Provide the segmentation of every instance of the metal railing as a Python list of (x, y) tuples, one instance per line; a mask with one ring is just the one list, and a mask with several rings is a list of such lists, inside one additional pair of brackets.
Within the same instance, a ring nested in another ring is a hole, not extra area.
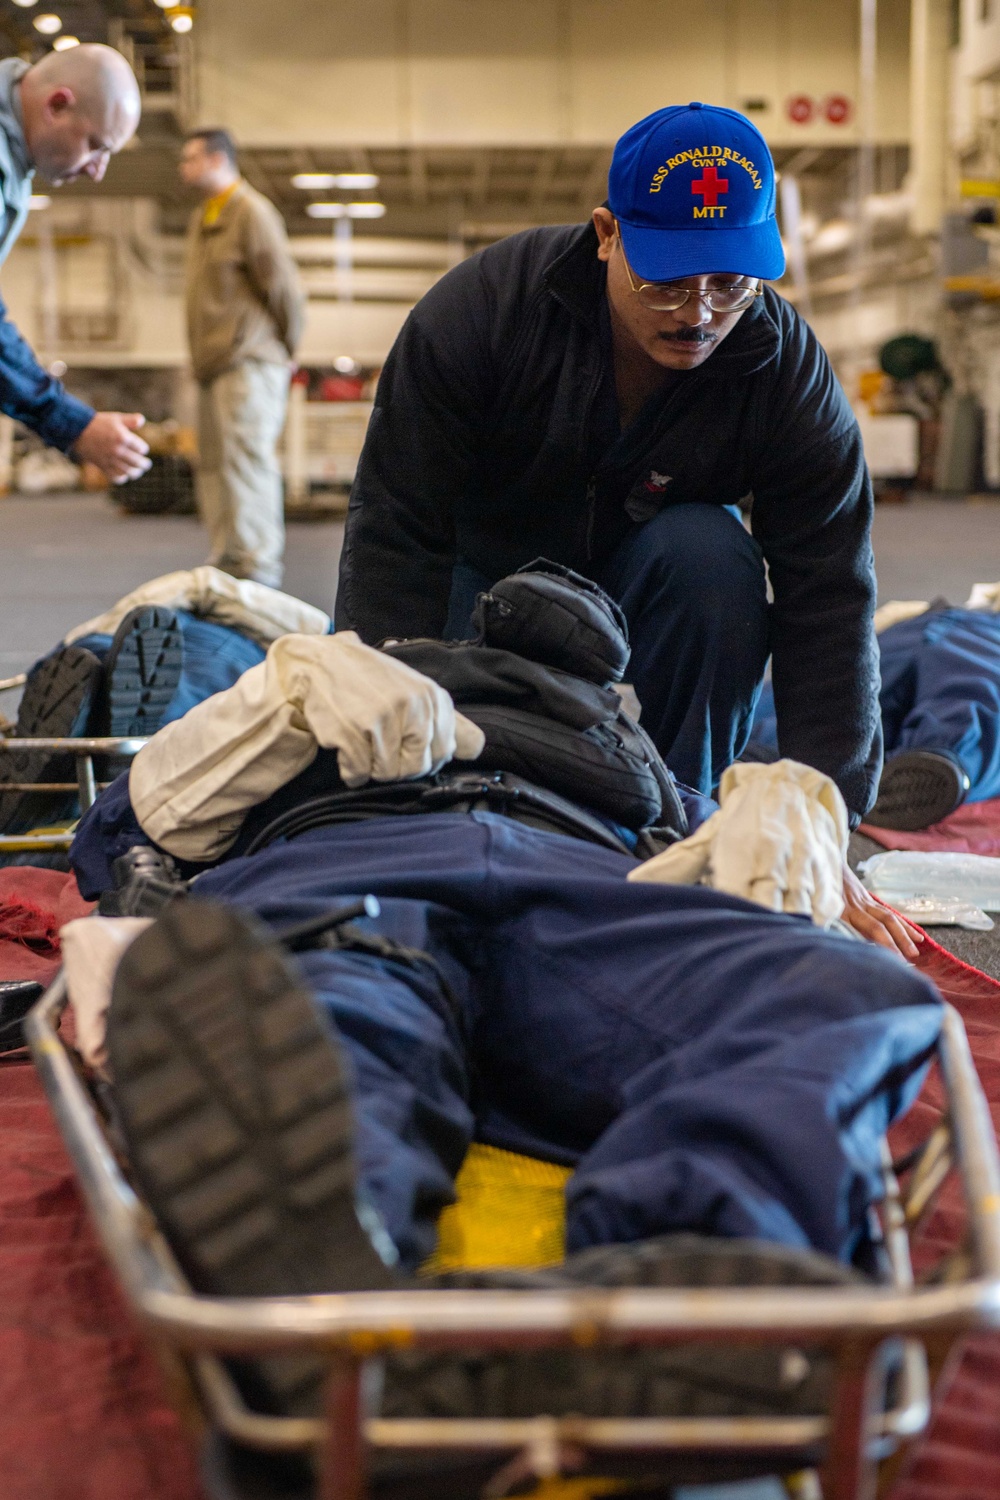
[[(96, 782), (94, 756), (111, 755), (132, 758), (148, 741), (143, 737), (44, 737), (16, 738), (14, 726), (7, 723), (0, 724), (0, 795), (10, 792), (61, 795), (77, 793), (81, 814), (87, 811), (107, 784)], [(32, 782), (6, 779), (3, 756), (19, 752), (61, 752), (74, 757), (76, 781)], [(18, 834), (0, 835), (0, 854), (30, 852), (67, 852), (74, 836), (68, 831), (40, 831)], [(25, 687), (27, 673), (0, 680), (0, 693)]]

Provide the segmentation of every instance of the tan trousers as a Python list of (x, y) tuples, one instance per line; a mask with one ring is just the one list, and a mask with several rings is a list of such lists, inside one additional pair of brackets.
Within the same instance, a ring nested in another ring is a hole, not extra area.
[(199, 464), (197, 486), (199, 513), (211, 539), (208, 563), (238, 578), (248, 578), (277, 588), (282, 580), (284, 544), (283, 483), (274, 450), (285, 420), (290, 373), (288, 367), (259, 361), (246, 361), (199, 388)]

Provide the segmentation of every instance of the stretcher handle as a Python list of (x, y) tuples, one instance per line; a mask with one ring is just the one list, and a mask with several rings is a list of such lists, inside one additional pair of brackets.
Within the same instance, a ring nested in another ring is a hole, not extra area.
[(49, 832), (45, 833), (29, 832), (24, 834), (0, 835), (0, 854), (29, 853), (68, 853), (75, 835), (71, 832)]
[(58, 751), (80, 755), (103, 754), (117, 754), (133, 756), (148, 743), (148, 737), (79, 737), (33, 738), (0, 738), (0, 752), (45, 750)]
[[(79, 782), (13, 782), (1, 781), (0, 786), (0, 793), (17, 792), (50, 793), (66, 793), (79, 791)], [(112, 783), (104, 782), (95, 782), (95, 790), (100, 791), (107, 789)]]
[(471, 1338), (484, 1347), (553, 1347), (584, 1336), (616, 1343), (672, 1343), (723, 1338), (774, 1344), (777, 1340), (827, 1343), (857, 1337), (875, 1344), (890, 1335), (913, 1336), (1000, 1324), (1000, 1250), (994, 1237), (1000, 1224), (1000, 1157), (989, 1112), (957, 1012), (945, 1005), (940, 1055), (977, 1256), (972, 1276), (959, 1284), (926, 1286), (904, 1292), (875, 1285), (811, 1288), (595, 1288), (399, 1290), (310, 1296), (236, 1299), (192, 1295), (163, 1243), (149, 1232), (149, 1222), (113, 1158), (90, 1102), (52, 1026), (67, 1001), (62, 973), (26, 1018), (24, 1032), (108, 1253), (138, 1313), (155, 1332), (183, 1349), (262, 1355), (271, 1351), (351, 1345), (359, 1336), (372, 1351), (404, 1343), (427, 1348), (465, 1347)]
[(989, 1107), (978, 1076), (965, 1029), (958, 1012), (950, 1005), (945, 1004), (939, 1060), (948, 1098), (950, 1122), (969, 1215), (969, 1230), (975, 1252), (976, 1270), (980, 1277), (1000, 1278), (1000, 1153)]

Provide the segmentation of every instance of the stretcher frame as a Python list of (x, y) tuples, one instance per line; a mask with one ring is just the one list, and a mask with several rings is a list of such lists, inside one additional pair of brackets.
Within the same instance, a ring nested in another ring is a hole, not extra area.
[[(175, 1403), (195, 1433), (213, 1427), (241, 1445), (280, 1452), (312, 1450), (316, 1460), (318, 1500), (364, 1500), (365, 1453), (370, 1448), (513, 1456), (518, 1473), (555, 1477), (570, 1449), (592, 1457), (649, 1454), (727, 1457), (757, 1465), (765, 1458), (783, 1470), (820, 1464), (824, 1500), (866, 1500), (873, 1490), (876, 1463), (922, 1431), (929, 1417), (928, 1351), (938, 1367), (959, 1334), (1000, 1324), (1000, 1152), (959, 1013), (946, 1004), (937, 1054), (948, 1110), (925, 1143), (895, 1167), (883, 1145), (886, 1196), (879, 1213), (893, 1278), (890, 1285), (735, 1289), (414, 1290), (258, 1299), (230, 1299), (193, 1294), (145, 1205), (131, 1186), (79, 1067), (56, 1030), (68, 996), (60, 974), (25, 1023), (29, 1044), (104, 1249), (171, 1382)], [(720, 1340), (765, 1345), (823, 1347), (835, 1357), (835, 1374), (829, 1411), (817, 1416), (642, 1419), (538, 1418), (523, 1420), (382, 1419), (363, 1416), (364, 1366), (384, 1351), (672, 1345)], [(280, 1418), (249, 1411), (220, 1360), (227, 1355), (262, 1356), (279, 1352), (320, 1353), (330, 1360), (325, 1419)], [(966, 1243), (945, 1259), (930, 1282), (914, 1282), (909, 1245), (954, 1167), (961, 1185), (966, 1215)], [(893, 1353), (901, 1373), (890, 1405), (880, 1371)]]
[[(61, 794), (78, 793), (81, 815), (90, 808), (105, 785), (96, 781), (94, 757), (98, 755), (115, 755), (131, 759), (148, 741), (142, 737), (17, 738), (13, 733), (8, 733), (9, 720), (0, 723), (0, 793), (15, 792)], [(74, 782), (46, 782), (36, 783), (9, 781), (2, 778), (4, 754), (21, 751), (44, 751), (74, 755), (77, 778)], [(73, 837), (72, 831), (39, 830), (10, 835), (0, 835), (0, 855), (20, 853), (68, 853)], [(0, 693), (23, 687), (27, 680), (27, 673), (0, 680)]]

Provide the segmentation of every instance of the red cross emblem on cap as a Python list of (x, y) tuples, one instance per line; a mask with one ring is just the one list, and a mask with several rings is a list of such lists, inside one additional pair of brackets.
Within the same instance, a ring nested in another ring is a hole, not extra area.
[(703, 176), (699, 179), (694, 179), (691, 184), (691, 192), (702, 195), (702, 209), (709, 208), (714, 209), (718, 206), (718, 195), (728, 192), (729, 183), (728, 179), (719, 177), (714, 165), (706, 165), (703, 170)]

